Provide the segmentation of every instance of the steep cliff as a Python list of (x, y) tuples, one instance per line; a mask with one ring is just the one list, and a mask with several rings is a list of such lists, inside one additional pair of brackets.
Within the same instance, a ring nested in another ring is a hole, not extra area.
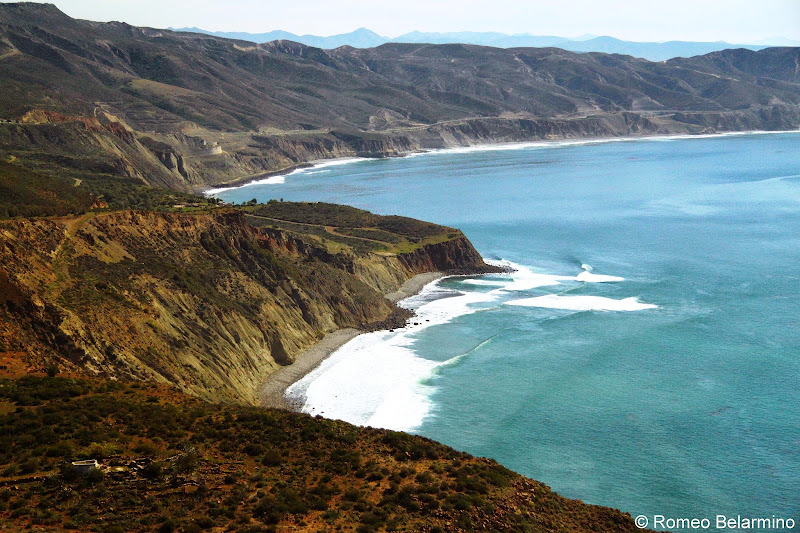
[[(254, 216), (241, 210), (219, 209), (191, 214), (127, 211), (85, 215), (79, 218), (5, 221), (0, 227), (0, 350), (25, 351), (42, 367), (51, 362), (105, 376), (169, 382), (190, 393), (210, 399), (253, 403), (258, 385), (280, 365), (290, 364), (296, 354), (329, 332), (342, 327), (373, 328), (396, 324), (408, 316), (382, 296), (416, 273), (441, 270), (477, 272), (489, 269), (460, 232), (426, 223), (424, 239), (378, 229), (342, 227), (326, 235), (320, 226), (299, 227), (294, 223)], [(404, 250), (388, 251), (389, 246), (402, 246)], [(382, 244), (375, 236), (394, 242)], [(380, 223), (384, 217), (369, 216)], [(291, 203), (281, 207), (293, 210)]]

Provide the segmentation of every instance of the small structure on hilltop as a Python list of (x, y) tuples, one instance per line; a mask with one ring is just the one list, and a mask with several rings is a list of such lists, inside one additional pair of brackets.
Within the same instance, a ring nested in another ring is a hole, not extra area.
[(99, 468), (99, 462), (95, 459), (90, 459), (88, 460), (73, 461), (72, 464), (73, 467), (78, 474), (84, 476), (88, 475), (95, 469)]

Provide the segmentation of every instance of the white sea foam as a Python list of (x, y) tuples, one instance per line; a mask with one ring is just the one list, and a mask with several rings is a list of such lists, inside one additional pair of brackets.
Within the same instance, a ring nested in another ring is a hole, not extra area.
[(588, 271), (585, 271), (574, 278), (578, 281), (589, 283), (619, 282), (624, 281), (623, 277), (607, 275), (601, 275), (592, 273)]
[(488, 144), (482, 144), (469, 146), (451, 147), (431, 150), (426, 154), (460, 154), (476, 152), (511, 151), (529, 149), (535, 149), (554, 148), (619, 142), (634, 141), (640, 139), (635, 137), (620, 137), (618, 138), (578, 139), (570, 140), (556, 140), (552, 141), (542, 140), (510, 143)]
[(617, 300), (605, 297), (577, 295), (550, 295), (507, 301), (506, 305), (580, 311), (637, 311), (657, 308), (656, 305), (640, 302), (637, 298), (633, 297)]
[(538, 273), (525, 266), (505, 260), (487, 260), (486, 262), (494, 266), (513, 269), (513, 272), (508, 274), (510, 281), (499, 290), (508, 292), (515, 291), (526, 291), (534, 288), (557, 285), (562, 281), (566, 281), (573, 280), (573, 277), (548, 274)]
[(398, 302), (399, 306), (414, 310), (417, 316), (412, 322), (412, 325), (398, 331), (402, 334), (409, 333), (415, 333), (430, 326), (447, 323), (460, 316), (466, 315), (493, 307), (504, 289), (497, 289), (487, 292), (468, 292), (442, 288), (438, 286), (438, 280), (425, 286), (420, 293)]
[(305, 397), (304, 412), (344, 420), (355, 424), (406, 430), (418, 426), (430, 408), (429, 399), (420, 382), (438, 363), (418, 357), (407, 347), (408, 341), (406, 335), (387, 332), (374, 332), (357, 337), (338, 350), (319, 367), (287, 390), (287, 396), (300, 395)]
[(623, 277), (607, 275), (593, 274), (593, 267), (587, 264), (582, 264), (581, 266), (584, 271), (574, 278), (578, 281), (586, 283), (598, 283), (617, 282), (621, 282), (625, 280)]
[(316, 369), (286, 390), (289, 397), (305, 397), (302, 411), (311, 414), (321, 414), (329, 418), (341, 419), (356, 424), (408, 431), (419, 426), (430, 411), (431, 404), (429, 398), (431, 387), (422, 383), (437, 367), (452, 363), (460, 354), (444, 362), (431, 361), (417, 356), (411, 347), (414, 341), (413, 335), (424, 329), (492, 306), (497, 297), (493, 290), (488, 293), (458, 291), (438, 287), (434, 281), (417, 294), (398, 303), (403, 306), (415, 310), (417, 315), (411, 325), (392, 332), (382, 331), (362, 335), (348, 342), (327, 359)]
[(256, 180), (245, 185), (239, 186), (227, 187), (212, 189), (206, 191), (203, 193), (207, 196), (213, 196), (220, 193), (238, 188), (243, 186), (250, 185), (265, 185), (263, 184), (272, 185), (282, 184), (286, 182), (285, 181), (286, 175), (280, 175), (276, 176), (271, 176), (267, 178)]
[[(496, 287), (488, 291), (458, 290), (443, 286), (437, 281), (428, 284), (418, 294), (401, 301), (399, 305), (415, 311), (417, 315), (408, 326), (396, 330), (368, 333), (351, 340), (328, 358), (316, 369), (287, 389), (287, 396), (304, 399), (303, 411), (310, 414), (319, 414), (357, 424), (407, 431), (411, 431), (420, 426), (432, 408), (430, 397), (433, 387), (428, 380), (487, 344), (493, 337), (488, 338), (469, 350), (456, 354), (442, 362), (432, 361), (418, 356), (414, 350), (415, 335), (424, 329), (449, 322), (461, 316), (496, 308), (500, 303), (518, 293), (580, 280), (593, 282), (620, 281), (624, 278), (590, 273), (593, 267), (583, 264), (584, 272), (576, 277), (535, 272), (529, 267), (508, 261), (486, 261), (514, 271), (502, 274), (492, 274), (484, 278), (463, 278), (460, 282), (466, 285)], [(513, 299), (505, 304), (575, 310), (630, 311), (656, 308), (633, 298), (621, 300), (592, 296), (567, 296), (550, 295), (533, 298)]]
[(467, 285), (502, 287), (506, 286), (511, 283), (511, 280), (491, 279), (482, 279), (478, 278), (474, 279), (470, 278), (462, 281), (462, 283), (469, 284)]
[(311, 162), (312, 167), (307, 167), (303, 169), (297, 169), (300, 171), (316, 170), (328, 167), (344, 165), (372, 160), (376, 158), (356, 157), (352, 157), (348, 158), (340, 158), (328, 160), (317, 160)]
[(264, 179), (253, 182), (255, 184), (271, 184), (269, 185), (277, 184), (281, 184), (285, 183), (285, 176), (273, 176)]
[(708, 134), (681, 134), (654, 136), (643, 136), (610, 137), (583, 139), (553, 140), (547, 140), (529, 141), (513, 143), (485, 144), (437, 149), (431, 150), (422, 154), (458, 154), (476, 152), (509, 151), (513, 150), (554, 148), (623, 142), (637, 142), (641, 141), (664, 142), (691, 139), (699, 139), (730, 136), (783, 134), (794, 133), (800, 133), (800, 130), (770, 131), (752, 130), (754, 131), (727, 132)]
[(692, 139), (701, 139), (721, 137), (742, 136), (783, 134), (800, 133), (800, 130), (785, 130), (775, 131), (753, 130), (743, 131), (726, 132), (702, 134), (680, 134), (656, 136), (633, 138), (637, 140), (657, 142), (662, 141), (668, 141)]
[(294, 176), (300, 174), (305, 174), (310, 175), (329, 171), (327, 170), (320, 170), (329, 167), (350, 164), (369, 160), (373, 158), (339, 158), (339, 159), (316, 161), (312, 162), (309, 166), (295, 169), (285, 174), (276, 175), (235, 186), (210, 189), (202, 193), (208, 196), (213, 196), (234, 189), (256, 185), (273, 185), (284, 184), (287, 176)]

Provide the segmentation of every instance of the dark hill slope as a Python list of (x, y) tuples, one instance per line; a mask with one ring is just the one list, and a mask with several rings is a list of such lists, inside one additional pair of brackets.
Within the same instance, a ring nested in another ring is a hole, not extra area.
[(388, 156), (419, 149), (469, 144), (552, 138), (794, 128), (800, 125), (800, 84), (797, 71), (800, 49), (729, 50), (698, 57), (655, 63), (629, 56), (573, 53), (554, 48), (503, 49), (470, 45), (385, 44), (376, 48), (323, 50), (287, 41), (256, 44), (203, 35), (70, 19), (52, 5), (27, 3), (0, 3), (0, 119), (23, 122), (0, 124), (0, 154), (14, 155), (22, 164), (40, 167), (85, 168), (89, 171), (183, 189), (243, 180), (320, 158), (359, 155)]
[[(682, 110), (686, 111), (725, 110), (768, 104), (772, 98), (794, 105), (800, 101), (797, 87), (774, 87), (760, 82), (762, 77), (797, 83), (797, 49), (773, 49), (760, 52), (741, 50), (719, 52), (695, 58), (656, 63), (627, 56), (573, 53), (553, 48), (504, 49), (469, 45), (386, 44), (376, 48), (323, 50), (283, 40), (259, 45), (209, 36), (133, 27), (123, 23), (95, 23), (70, 19), (51, 5), (6, 3), (0, 9), (4, 77), (18, 87), (30, 85), (28, 95), (5, 88), (9, 115), (19, 115), (51, 98), (67, 112), (92, 111), (96, 101), (117, 102), (130, 124), (144, 130), (148, 122), (135, 113), (149, 111), (167, 123), (188, 120), (214, 128), (245, 130), (263, 126), (293, 129), (306, 122), (322, 127), (370, 128), (369, 118), (382, 109), (392, 109), (408, 119), (427, 124), (466, 117), (497, 116), (504, 112), (524, 112), (542, 118), (589, 111)], [(727, 102), (713, 89), (723, 79), (744, 87), (740, 101)]]
[[(418, 436), (354, 426), (345, 423), (286, 412), (208, 404), (183, 396), (168, 388), (66, 377), (16, 376), (7, 369), (19, 360), (0, 358), (0, 531), (201, 532), (352, 531), (475, 532), (637, 532), (630, 514), (563, 498), (541, 483), (523, 477), (487, 459), (479, 459)], [(83, 478), (74, 474), (68, 462), (78, 458), (99, 458), (102, 468)]]

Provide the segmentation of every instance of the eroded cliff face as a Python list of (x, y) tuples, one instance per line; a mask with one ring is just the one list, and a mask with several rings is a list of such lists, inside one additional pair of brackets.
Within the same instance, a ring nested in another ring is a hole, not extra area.
[(349, 131), (282, 132), (278, 134), (246, 132), (214, 132), (191, 126), (186, 133), (179, 131), (168, 133), (141, 132), (133, 129), (122, 119), (98, 108), (92, 117), (62, 115), (39, 110), (28, 113), (16, 123), (0, 123), (0, 157), (16, 160), (28, 167), (57, 174), (65, 169), (101, 176), (111, 175), (137, 179), (142, 183), (183, 191), (200, 191), (213, 187), (239, 184), (273, 174), (281, 174), (320, 160), (347, 157), (394, 157), (425, 150), (486, 144), (546, 140), (677, 134), (715, 133), (730, 131), (794, 129), (800, 122), (800, 109), (789, 106), (721, 112), (686, 112), (654, 116), (631, 112), (574, 118), (486, 117), (444, 122), (425, 126), (378, 131)]
[(272, 174), (280, 174), (319, 160), (347, 157), (395, 157), (426, 150), (503, 143), (575, 139), (627, 137), (679, 134), (703, 134), (753, 130), (791, 130), (800, 124), (800, 110), (793, 106), (775, 106), (769, 109), (749, 109), (737, 111), (664, 114), (656, 115), (634, 112), (623, 112), (575, 118), (539, 118), (508, 116), (475, 118), (437, 123), (431, 125), (364, 132), (342, 132), (334, 130), (321, 132), (282, 133), (278, 135), (241, 133), (236, 136), (228, 135), (227, 140), (210, 131), (197, 134), (211, 144), (220, 143), (224, 149), (212, 156), (195, 157), (191, 151), (180, 147), (174, 149), (185, 154), (185, 165), (190, 177), (181, 185), (184, 189), (201, 190), (211, 187), (240, 184)]
[(427, 245), (409, 254), (330, 253), (310, 240), (275, 229), (249, 226), (243, 213), (233, 209), (193, 214), (142, 212), (129, 211), (86, 215), (79, 218), (5, 221), (0, 228), (0, 350), (27, 351), (30, 361), (42, 367), (50, 363), (116, 378), (171, 382), (186, 392), (216, 401), (255, 403), (258, 386), (280, 365), (291, 364), (297, 354), (329, 332), (342, 327), (375, 328), (403, 321), (406, 315), (383, 297), (416, 273), (443, 270), (475, 273), (489, 269), (461, 232), (439, 243)]

